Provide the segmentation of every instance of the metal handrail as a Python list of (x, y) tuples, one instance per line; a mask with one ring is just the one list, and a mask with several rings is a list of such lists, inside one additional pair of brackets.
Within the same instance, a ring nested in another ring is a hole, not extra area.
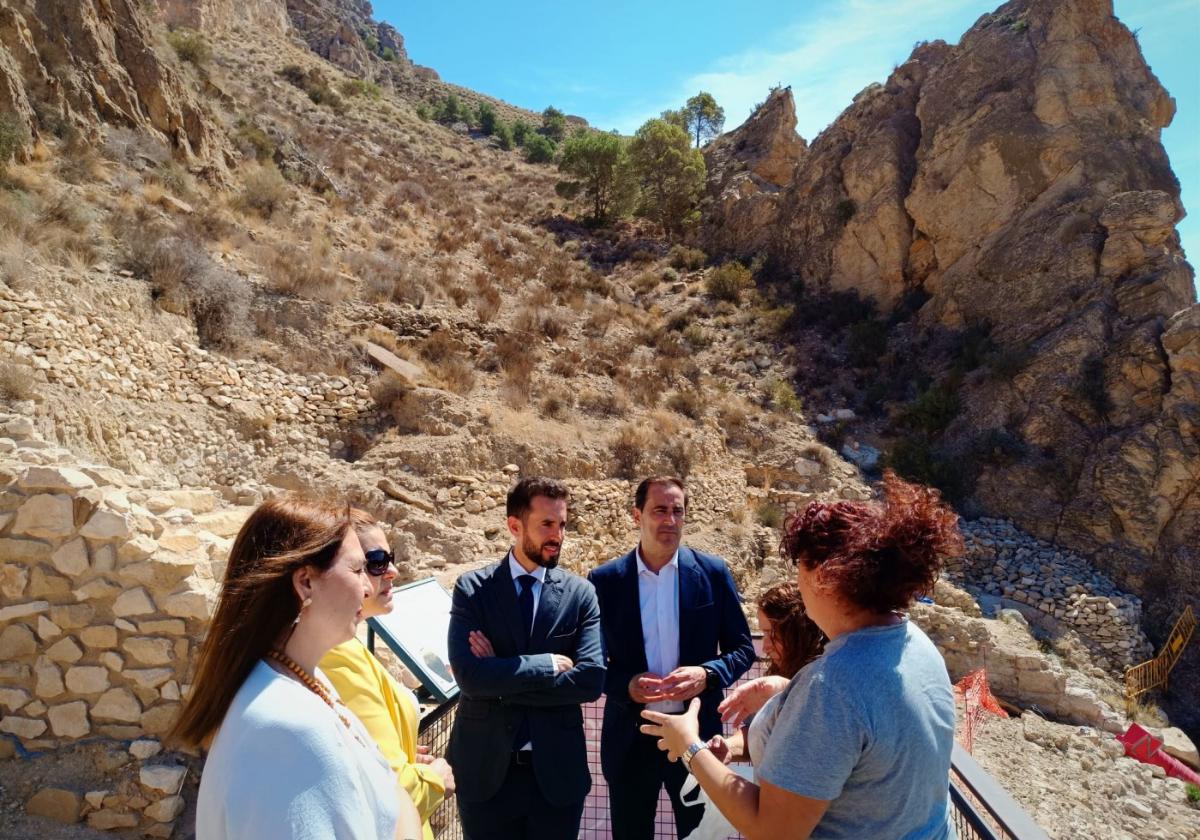
[(995, 831), (976, 830), (982, 838), (1010, 838), (1014, 840), (1048, 840), (1047, 834), (997, 780), (985, 771), (971, 755), (956, 742), (953, 746), (951, 765), (952, 770), (951, 793), (956, 808), (971, 817), (983, 817), (970, 800), (978, 803), (986, 813), (986, 820)]

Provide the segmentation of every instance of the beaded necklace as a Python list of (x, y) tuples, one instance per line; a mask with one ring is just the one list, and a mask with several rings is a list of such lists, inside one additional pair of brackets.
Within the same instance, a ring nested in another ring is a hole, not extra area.
[(336, 703), (325, 686), (291, 658), (282, 652), (274, 649), (267, 651), (266, 656), (281, 665), (298, 678), (302, 684), (323, 700), (337, 715), (343, 724), (359, 740), (349, 718), (338, 709), (340, 703)]

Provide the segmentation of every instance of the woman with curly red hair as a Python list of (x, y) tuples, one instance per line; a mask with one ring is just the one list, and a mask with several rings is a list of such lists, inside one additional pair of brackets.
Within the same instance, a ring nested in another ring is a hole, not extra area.
[(918, 595), (931, 591), (944, 560), (963, 549), (955, 514), (942, 504), (936, 491), (904, 482), (891, 473), (885, 474), (883, 502), (814, 502), (787, 522), (780, 553), (797, 564), (798, 582), (807, 613), (829, 640), (823, 655), (809, 664), (761, 709), (749, 731), (749, 751), (757, 760), (756, 784), (734, 775), (698, 737), (694, 708), (679, 716), (645, 710), (643, 732), (660, 736), (660, 748), (685, 761), (707, 795), (746, 838), (835, 838), (896, 837), (937, 840), (954, 837), (948, 791), (955, 711), (953, 693), (942, 657), (929, 639), (903, 612)]

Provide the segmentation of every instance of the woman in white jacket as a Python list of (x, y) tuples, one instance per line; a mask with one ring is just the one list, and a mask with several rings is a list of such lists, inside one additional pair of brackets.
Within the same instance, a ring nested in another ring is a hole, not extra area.
[(231, 551), (220, 599), (200, 654), (194, 686), (171, 734), (175, 740), (193, 747), (212, 744), (200, 783), (196, 828), (198, 840), (330, 840), (420, 838), (420, 817), (375, 744), (315, 666), (329, 649), (353, 637), (369, 585), (364, 573), (365, 559), (346, 508), (295, 498), (265, 502), (247, 519)]

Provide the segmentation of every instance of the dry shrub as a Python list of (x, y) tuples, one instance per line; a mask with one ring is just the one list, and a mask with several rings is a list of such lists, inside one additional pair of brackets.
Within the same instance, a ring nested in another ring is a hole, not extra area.
[(485, 274), (477, 274), (475, 280), (477, 295), (475, 302), (475, 309), (477, 317), (482, 323), (487, 323), (493, 320), (499, 312), (502, 304), (502, 297), (500, 292)]
[(460, 285), (455, 284), (447, 287), (446, 290), (447, 295), (456, 306), (460, 308), (465, 305), (470, 296), (469, 290)]
[(162, 308), (180, 314), (190, 315), (196, 327), (200, 343), (205, 347), (228, 348), (236, 346), (249, 332), (248, 312), (251, 295), (250, 290), (238, 276), (216, 264), (196, 242), (160, 232), (143, 232), (127, 237), (124, 263), (127, 268), (150, 283), (152, 296)]
[(632, 408), (627, 397), (619, 391), (605, 392), (590, 388), (586, 388), (579, 393), (578, 400), (578, 405), (581, 410), (589, 414), (604, 417), (622, 417), (627, 415)]
[(742, 399), (735, 396), (729, 395), (716, 404), (717, 421), (723, 432), (726, 445), (730, 447), (745, 446), (749, 445), (751, 434), (751, 416), (748, 404)]
[(385, 411), (391, 411), (396, 404), (403, 399), (405, 395), (411, 388), (404, 378), (390, 370), (386, 370), (372, 382), (369, 388), (374, 404)]
[(326, 266), (329, 261), (328, 246), (318, 240), (305, 249), (289, 243), (260, 249), (259, 261), (267, 278), (269, 287), (274, 292), (332, 304), (345, 298), (348, 290), (346, 281)]
[(461, 355), (465, 349), (464, 345), (444, 330), (438, 330), (431, 333), (422, 340), (418, 346), (418, 354), (427, 361), (440, 364)]
[(424, 210), (429, 206), (430, 200), (428, 192), (421, 184), (410, 180), (405, 180), (397, 183), (393, 189), (386, 196), (383, 203), (384, 208), (393, 214), (397, 214), (411, 206)]
[(616, 477), (631, 480), (638, 477), (641, 472), (640, 468), (650, 443), (649, 434), (643, 427), (633, 423), (628, 423), (619, 428), (609, 441), (609, 449), (613, 464), (613, 473)]
[(243, 188), (236, 202), (237, 208), (247, 212), (252, 212), (269, 219), (290, 197), (290, 187), (277, 168), (272, 164), (264, 164), (249, 169), (243, 177)]
[(419, 309), (423, 306), (426, 299), (429, 282), (427, 271), (422, 267), (412, 264), (401, 263), (397, 258), (388, 256), (380, 252), (357, 252), (349, 258), (350, 268), (353, 274), (361, 279), (364, 297), (371, 302), (379, 303), (390, 302), (410, 304)]
[(565, 420), (573, 404), (574, 395), (570, 389), (559, 386), (550, 389), (540, 403), (540, 411), (542, 415), (560, 421)]
[(617, 380), (623, 389), (638, 406), (649, 409), (657, 406), (662, 394), (666, 389), (666, 384), (656, 370), (638, 369), (623, 373)]
[(550, 364), (550, 372), (559, 379), (571, 379), (580, 371), (583, 359), (578, 350), (570, 349), (563, 352), (556, 352)]
[(660, 276), (655, 272), (649, 271), (641, 274), (634, 278), (631, 284), (638, 294), (644, 295), (649, 293), (656, 289), (661, 281)]
[(614, 309), (608, 306), (595, 308), (583, 324), (583, 332), (585, 336), (592, 338), (600, 338), (606, 335), (616, 316)]
[(695, 421), (701, 420), (704, 415), (704, 398), (697, 389), (690, 388), (673, 392), (665, 403), (672, 410)]
[(476, 381), (476, 372), (473, 366), (467, 362), (459, 355), (454, 355), (445, 358), (437, 364), (437, 378), (441, 385), (448, 390), (460, 395), (469, 394), (474, 388)]
[(707, 256), (703, 251), (681, 245), (677, 245), (671, 249), (669, 256), (670, 263), (674, 268), (682, 270), (697, 270), (704, 267), (707, 262)]
[(21, 401), (35, 398), (37, 392), (34, 383), (34, 369), (29, 365), (20, 361), (6, 361), (0, 360), (0, 400)]
[(505, 387), (516, 393), (522, 403), (527, 403), (532, 377), (538, 362), (538, 354), (535, 348), (531, 347), (524, 336), (505, 334), (497, 339), (494, 359), (503, 373)]

